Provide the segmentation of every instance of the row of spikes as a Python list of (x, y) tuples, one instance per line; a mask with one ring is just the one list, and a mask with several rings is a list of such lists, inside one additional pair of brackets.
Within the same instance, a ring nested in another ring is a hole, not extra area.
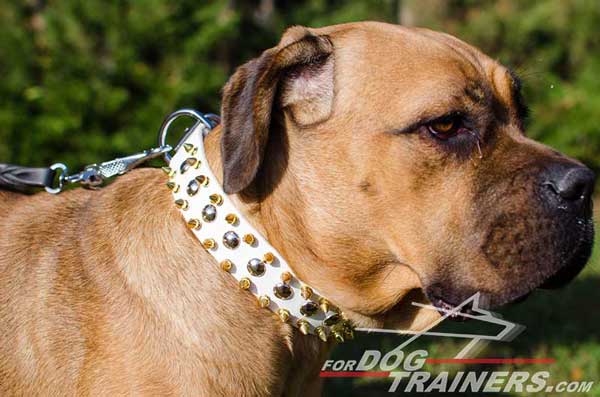
[[(343, 342), (354, 338), (354, 332), (352, 323), (347, 319), (341, 319), (330, 326), (331, 332), (337, 342)], [(304, 319), (299, 319), (296, 325), (302, 334), (307, 335), (310, 333), (310, 324)], [(277, 310), (277, 315), (282, 322), (288, 322), (290, 318), (290, 314), (287, 309), (281, 308)], [(315, 332), (320, 339), (325, 342), (329, 339), (324, 326), (319, 326), (315, 328)], [(270, 300), (268, 296), (264, 295), (258, 298), (259, 306), (266, 308), (270, 305)], [(324, 313), (331, 310), (329, 303), (324, 297), (319, 300), (320, 306)], [(239, 281), (240, 288), (247, 291), (251, 285), (251, 281), (245, 277)], [(211, 204), (220, 205), (223, 200), (221, 196), (213, 193), (210, 197)], [(302, 296), (306, 299), (310, 299), (313, 290), (307, 286), (302, 286)], [(188, 228), (195, 229), (200, 227), (200, 223), (197, 219), (188, 220)], [(205, 249), (209, 249), (214, 248), (215, 244), (213, 239), (208, 239), (202, 242)], [(180, 199), (175, 202), (178, 208), (184, 210), (188, 208), (187, 201)], [(179, 190), (179, 186), (172, 181), (168, 181), (166, 186), (175, 193)], [(231, 224), (237, 223), (238, 219), (235, 214), (227, 214), (226, 221)], [(189, 153), (193, 155), (197, 150), (193, 145), (186, 143), (183, 148)], [(248, 244), (252, 245), (255, 240), (254, 235), (248, 234), (242, 239)], [(281, 278), (285, 284), (291, 280), (292, 275), (288, 272), (283, 272)], [(226, 271), (230, 270), (232, 265), (230, 261), (226, 260), (221, 263), (221, 268)], [(171, 178), (176, 174), (170, 167), (162, 167), (163, 171)], [(264, 258), (266, 263), (271, 263), (274, 258), (271, 253), (267, 253)], [(204, 177), (200, 183), (205, 187), (208, 183), (208, 178)], [(194, 165), (196, 169), (201, 162), (197, 160)]]

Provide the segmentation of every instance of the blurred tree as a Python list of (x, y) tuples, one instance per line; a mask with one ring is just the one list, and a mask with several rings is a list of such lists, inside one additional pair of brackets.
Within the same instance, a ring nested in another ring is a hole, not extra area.
[(61, 160), (74, 167), (154, 145), (156, 131), (164, 116), (174, 109), (185, 106), (213, 112), (219, 110), (219, 90), (235, 67), (276, 43), (286, 26), (297, 24), (316, 26), (367, 19), (427, 26), (457, 35), (514, 68), (525, 80), (526, 97), (532, 108), (531, 135), (584, 160), (600, 171), (600, 139), (595, 112), (600, 106), (600, 35), (597, 27), (600, 23), (600, 8), (594, 0), (547, 0), (538, 2), (453, 0), (238, 0), (182, 1), (156, 0), (108, 2), (97, 0), (78, 1), (4, 0), (0, 16), (0, 161), (39, 165)]
[(40, 0), (24, 2), (11, 2), (0, 7), (0, 69), (3, 77), (0, 83), (0, 156), (1, 160), (30, 164), (44, 164), (59, 160), (77, 165), (152, 145), (162, 117), (174, 109), (184, 105), (217, 110), (220, 90), (231, 68), (228, 60), (220, 57), (220, 44), (238, 36), (239, 15), (226, 2), (215, 2), (199, 7), (193, 1), (174, 3), (162, 0), (139, 2), (66, 1), (47, 3)]

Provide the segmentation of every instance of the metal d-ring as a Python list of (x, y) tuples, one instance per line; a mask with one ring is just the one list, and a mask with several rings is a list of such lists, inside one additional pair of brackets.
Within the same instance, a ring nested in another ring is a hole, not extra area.
[(64, 186), (65, 178), (68, 172), (68, 168), (65, 164), (61, 163), (54, 163), (49, 168), (54, 171), (61, 170), (60, 174), (58, 175), (58, 179), (57, 186), (53, 187), (45, 186), (45, 190), (49, 193), (53, 194), (57, 194), (61, 192)]
[[(179, 117), (186, 116), (195, 119), (196, 123), (191, 127), (186, 130), (184, 135), (174, 149), (176, 151), (178, 150), (197, 125), (198, 123), (202, 123), (205, 127), (205, 134), (217, 125), (220, 121), (219, 116), (212, 114), (204, 114), (192, 109), (180, 109), (170, 114), (164, 121), (159, 131), (158, 140), (159, 147), (163, 147), (166, 146), (166, 141), (169, 129), (172, 123)], [(172, 156), (168, 152), (164, 154), (165, 161), (169, 162)]]

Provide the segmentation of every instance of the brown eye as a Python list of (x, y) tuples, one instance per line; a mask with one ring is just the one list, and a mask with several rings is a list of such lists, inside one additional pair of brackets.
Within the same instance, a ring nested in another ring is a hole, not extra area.
[(434, 121), (427, 125), (428, 130), (432, 134), (437, 138), (442, 139), (448, 139), (458, 133), (461, 127), (461, 123), (460, 118), (455, 116), (445, 117)]

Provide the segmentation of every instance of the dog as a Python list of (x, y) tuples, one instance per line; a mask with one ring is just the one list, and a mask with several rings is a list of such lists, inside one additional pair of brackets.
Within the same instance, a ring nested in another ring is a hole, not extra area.
[[(279, 44), (237, 69), (223, 90), (222, 123), (204, 139), (209, 163), (237, 207), (288, 261), (299, 279), (323, 292), (358, 326), (425, 329), (440, 315), (411, 306), (411, 301), (429, 302), (441, 309), (452, 307), (479, 291), (485, 308), (495, 308), (523, 297), (538, 287), (557, 287), (570, 281), (589, 260), (593, 237), (590, 203), (595, 175), (581, 163), (530, 139), (524, 133), (525, 110), (518, 79), (511, 71), (473, 47), (447, 34), (368, 21), (313, 29), (295, 26), (286, 31)], [(57, 196), (0, 192), (0, 395), (130, 395), (289, 396), (320, 395), (319, 369), (333, 345), (279, 321), (273, 313), (258, 306), (253, 295), (239, 289), (233, 277), (222, 270), (188, 230), (164, 185), (167, 179), (159, 169), (138, 169), (98, 191), (76, 189)]]

